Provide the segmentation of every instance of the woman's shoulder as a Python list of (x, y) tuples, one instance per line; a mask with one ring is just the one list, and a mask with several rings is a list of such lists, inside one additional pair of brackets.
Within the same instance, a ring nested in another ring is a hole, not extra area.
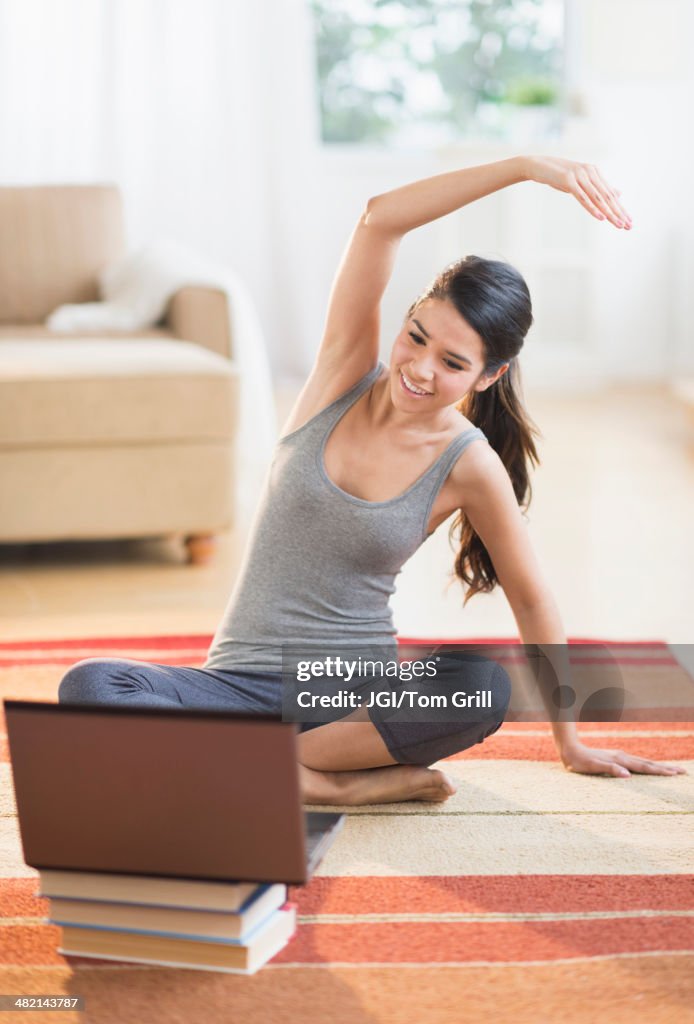
[(498, 455), (489, 443), (483, 432), (471, 421), (460, 412), (456, 425), (455, 436), (466, 440), (470, 434), (474, 435), (463, 448), (451, 471), (449, 479), (454, 486), (466, 489), (472, 484), (478, 484), (487, 477), (498, 472), (499, 467), (504, 468)]
[(452, 439), (457, 437), (466, 438), (472, 433), (477, 432), (478, 437), (474, 438), (475, 441), (479, 439), (486, 441), (485, 435), (473, 422), (457, 409), (453, 410), (453, 417), (451, 421), (450, 430)]
[(470, 430), (475, 429), (475, 424), (456, 408), (454, 411), (454, 419), (452, 420), (451, 427), (452, 431), (457, 435)]

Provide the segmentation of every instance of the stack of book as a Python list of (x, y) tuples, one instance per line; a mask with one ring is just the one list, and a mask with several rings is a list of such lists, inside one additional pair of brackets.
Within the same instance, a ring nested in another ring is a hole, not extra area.
[(296, 929), (296, 905), (288, 902), (285, 884), (260, 884), (252, 882), (231, 882), (41, 869), (39, 895), (49, 899), (49, 922), (62, 927), (62, 943), (57, 950), (64, 954), (252, 975), (288, 943)]

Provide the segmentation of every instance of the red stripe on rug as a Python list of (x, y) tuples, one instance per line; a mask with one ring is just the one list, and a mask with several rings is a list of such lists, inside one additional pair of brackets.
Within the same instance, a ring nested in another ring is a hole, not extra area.
[[(647, 728), (660, 730), (662, 729), (677, 728), (690, 722), (692, 713), (692, 705), (685, 707), (642, 707), (628, 710), (629, 717), (615, 723), (607, 722), (601, 723), (588, 720), (582, 720), (578, 723), (578, 727), (592, 728), (604, 724), (608, 726), (615, 726), (622, 725), (626, 728), (635, 727), (640, 723)], [(512, 728), (522, 724), (537, 728), (547, 724), (547, 714), (539, 707), (531, 712), (509, 712), (504, 722)]]
[[(304, 886), (290, 887), (288, 899), (298, 904), (299, 915), (382, 913), (570, 913), (600, 911), (656, 910), (660, 911), (694, 909), (694, 875), (538, 875), (523, 875), (521, 882), (516, 875), (466, 876), (317, 876)], [(0, 878), (0, 917), (46, 917), (49, 912), (49, 899), (37, 896), (39, 878)]]
[[(108, 658), (112, 656), (113, 658), (124, 657), (133, 660), (151, 663), (159, 663), (174, 666), (182, 666), (202, 668), (206, 659), (206, 655), (192, 656), (178, 656), (172, 655), (166, 650), (162, 650), (160, 657), (134, 657), (138, 654), (138, 650), (129, 650), (127, 654), (104, 653), (98, 657)], [(73, 667), (78, 661), (89, 659), (97, 655), (85, 654), (78, 659), (70, 656), (56, 656), (29, 658), (0, 658), (0, 669), (5, 668), (28, 667), (53, 665)], [(151, 651), (151, 646), (143, 645), (142, 650)]]
[[(184, 655), (171, 655), (169, 651), (161, 651), (153, 653), (151, 647), (135, 650), (129, 650), (118, 655), (112, 654), (105, 654), (98, 657), (116, 659), (120, 657), (138, 661), (203, 668), (207, 656), (193, 654), (190, 650)], [(568, 662), (572, 665), (602, 665), (629, 667), (667, 667), (679, 669), (679, 664), (674, 659), (656, 658), (635, 658), (626, 656), (618, 658), (597, 658), (585, 659), (570, 657)], [(58, 655), (47, 657), (0, 658), (0, 668), (29, 667), (51, 665), (63, 665), (72, 666), (79, 661), (95, 658), (96, 655), (84, 653), (79, 659), (65, 655)], [(525, 665), (525, 657), (495, 656), (494, 660), (500, 665)]]
[[(201, 667), (213, 638), (206, 633), (168, 636), (76, 638), (29, 641), (12, 641), (0, 643), (0, 665), (9, 668), (31, 665), (71, 665), (76, 660), (72, 655), (57, 652), (79, 651), (79, 661), (87, 657), (120, 652), (132, 657), (142, 651), (148, 652), (146, 657), (135, 660), (158, 661), (173, 665), (189, 665)], [(575, 664), (616, 664), (626, 666), (680, 666), (670, 651), (668, 644), (662, 641), (597, 641), (586, 638), (569, 638), (568, 642), (571, 648), (580, 648), (581, 654), (572, 649), (570, 660)], [(397, 638), (400, 646), (464, 645), (520, 647), (520, 638), (463, 638), (457, 639)], [(525, 654), (496, 654), (496, 659), (503, 664), (524, 663)], [(183, 650), (187, 653), (177, 656), (171, 652)], [(612, 648), (612, 653), (604, 654), (605, 646)], [(191, 651), (200, 651), (199, 656), (191, 655)], [(621, 653), (616, 657), (613, 649), (618, 649)], [(34, 656), (40, 651), (43, 656)]]
[(189, 635), (153, 635), (73, 638), (61, 639), (9, 641), (0, 642), (0, 650), (41, 650), (57, 648), (92, 648), (149, 647), (154, 646), (171, 649), (186, 647), (209, 647), (213, 638), (213, 634), (191, 634)]
[[(422, 645), (431, 644), (520, 644), (524, 641), (517, 637), (510, 637), (492, 638), (488, 637), (432, 638), (413, 638), (398, 636), (398, 642), (402, 644), (418, 644)], [(567, 643), (572, 644), (605, 645), (619, 647), (641, 647), (645, 646), (667, 648), (668, 642), (661, 640), (630, 640), (616, 641), (597, 638), (570, 637)]]
[[(556, 761), (558, 757), (555, 745), (551, 737), (507, 736), (502, 731), (489, 737), (483, 742), (453, 755), (445, 760), (472, 759), (510, 759), (546, 761)], [(675, 759), (690, 759), (694, 757), (694, 737), (673, 733), (670, 737), (635, 737), (621, 736), (606, 744), (608, 748), (617, 747), (625, 752), (648, 759), (671, 761)]]
[[(69, 638), (34, 640), (17, 640), (0, 642), (0, 650), (22, 650), (82, 647), (128, 647), (156, 645), (173, 649), (182, 647), (209, 646), (213, 638), (213, 633), (195, 634), (149, 635)], [(439, 638), (415, 638), (398, 636), (398, 644), (415, 645), (440, 644), (506, 644), (517, 645), (523, 643), (518, 637), (500, 638), (481, 637)], [(591, 645), (624, 648), (637, 648), (650, 647), (667, 650), (668, 646), (667, 642), (660, 640), (613, 641), (602, 638), (578, 638), (570, 637), (568, 643), (574, 645)]]
[[(599, 722), (579, 723), (577, 727), (580, 734), (584, 730), (604, 732), (634, 731), (643, 732), (651, 731), (682, 732), (694, 732), (694, 722), (677, 721), (673, 722), (633, 721), (629, 720), (617, 722)], [(551, 736), (547, 723), (527, 721), (507, 721), (502, 728), (506, 734), (508, 729), (514, 732), (531, 732), (542, 730), (547, 736)]]
[[(79, 659), (69, 655), (60, 654), (41, 656), (0, 656), (0, 668), (48, 665), (74, 665), (77, 661), (95, 657), (125, 657), (137, 660), (195, 667), (202, 667), (206, 659), (206, 648), (204, 653), (191, 655), (192, 647), (185, 648), (189, 653), (177, 656), (170, 653), (171, 648), (160, 647), (156, 656), (133, 657), (141, 651), (150, 652), (157, 648), (157, 644), (141, 644), (125, 648), (117, 654), (106, 649), (100, 654), (89, 653), (89, 648), (82, 651)], [(673, 656), (631, 656), (627, 655), (598, 657), (582, 657), (571, 654), (568, 662), (573, 665), (592, 665), (664, 667), (673, 667), (685, 672)], [(497, 655), (493, 659), (498, 663), (504, 665), (526, 664), (525, 655)]]
[(694, 875), (538, 875), (446, 876), (363, 876), (315, 877), (306, 887), (291, 887), (289, 898), (299, 904), (299, 914), (366, 913), (563, 913), (597, 911), (694, 909)]

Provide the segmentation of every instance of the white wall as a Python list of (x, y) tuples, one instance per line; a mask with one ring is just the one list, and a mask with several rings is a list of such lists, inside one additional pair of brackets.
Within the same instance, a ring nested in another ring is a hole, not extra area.
[(689, 193), (694, 147), (690, 125), (694, 80), (690, 51), (694, 20), (692, 4), (682, 0), (591, 0), (582, 4), (585, 30), (585, 87), (592, 120), (606, 152), (606, 171), (618, 173), (634, 219), (632, 244), (623, 247), (613, 234), (601, 233), (599, 276), (599, 311), (608, 354), (607, 367), (615, 377), (649, 378), (684, 370), (694, 373), (694, 341), (691, 330), (693, 308), (691, 298), (694, 221)]
[[(569, 387), (613, 380), (662, 380), (682, 372), (694, 372), (694, 342), (692, 338), (694, 227), (688, 180), (694, 157), (689, 122), (694, 83), (688, 52), (694, 19), (692, 5), (683, 0), (574, 0), (571, 12), (572, 39), (571, 64), (572, 86), (583, 94), (587, 117), (572, 123), (567, 141), (546, 144), (551, 150), (598, 164), (608, 180), (620, 189), (635, 224), (630, 234), (587, 219), (593, 272), (587, 303), (593, 303), (594, 337), (585, 339), (585, 353), (546, 351), (535, 361), (531, 333), (524, 355), (536, 384)], [(351, 147), (335, 147), (321, 154), (316, 205), (323, 212), (321, 265), (318, 269), (321, 296), (327, 296), (331, 275), (351, 226), (368, 196), (413, 179), (452, 168), (451, 154), (366, 153)], [(451, 245), (451, 227), (442, 223), (421, 228), (406, 238), (384, 304), (382, 345), (385, 352), (410, 301), (444, 262), (464, 253)], [(485, 214), (490, 249), (495, 247), (497, 215), (504, 198), (495, 195), (484, 200), (484, 214), (476, 219), (474, 245), (485, 238)], [(459, 146), (459, 167), (507, 156), (519, 151), (519, 144), (507, 147)], [(564, 198), (575, 206), (576, 232), (584, 230), (581, 217), (589, 218), (571, 197)], [(514, 246), (514, 260), (522, 267), (525, 255), (522, 243)], [(541, 296), (534, 296), (536, 321), (543, 321)], [(467, 233), (459, 231), (463, 252)]]
[[(331, 280), (354, 222), (368, 196), (450, 167), (450, 155), (318, 147), (310, 20), (304, 0), (163, 0), (0, 0), (0, 182), (118, 180), (125, 191), (131, 245), (170, 234), (235, 267), (246, 279), (258, 307), (276, 373), (304, 376), (318, 347)], [(586, 159), (598, 160), (608, 179), (621, 188), (635, 223), (630, 237), (594, 222), (595, 262), (593, 281), (595, 337), (585, 341), (600, 378), (657, 379), (694, 367), (691, 288), (694, 238), (688, 176), (693, 163), (689, 124), (694, 72), (687, 53), (694, 25), (693, 5), (685, 0), (569, 0), (572, 29), (570, 83), (584, 95), (589, 118), (584, 126)], [(410, 301), (447, 259), (455, 257), (440, 223), (406, 236), (383, 309), (384, 355)], [(574, 371), (569, 353), (552, 352), (568, 383)], [(484, 161), (480, 150), (461, 148), (460, 165)], [(492, 225), (498, 211), (495, 196), (484, 201)], [(523, 148), (517, 142), (499, 157)]]

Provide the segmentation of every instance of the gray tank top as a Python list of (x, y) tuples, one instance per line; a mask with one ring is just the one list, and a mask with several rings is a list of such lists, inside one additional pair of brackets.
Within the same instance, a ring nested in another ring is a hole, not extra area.
[(473, 440), (486, 437), (478, 428), (469, 428), (454, 438), (431, 466), (402, 494), (386, 501), (371, 502), (346, 493), (328, 478), (322, 456), (330, 433), (347, 410), (372, 386), (384, 368), (381, 362), (349, 390), (299, 428), (279, 440), (263, 488), (237, 581), (203, 667), (241, 672), (282, 672), (282, 644), (352, 646), (393, 645), (395, 633), (389, 601), (402, 566), (424, 542), (434, 500), (459, 456)]

